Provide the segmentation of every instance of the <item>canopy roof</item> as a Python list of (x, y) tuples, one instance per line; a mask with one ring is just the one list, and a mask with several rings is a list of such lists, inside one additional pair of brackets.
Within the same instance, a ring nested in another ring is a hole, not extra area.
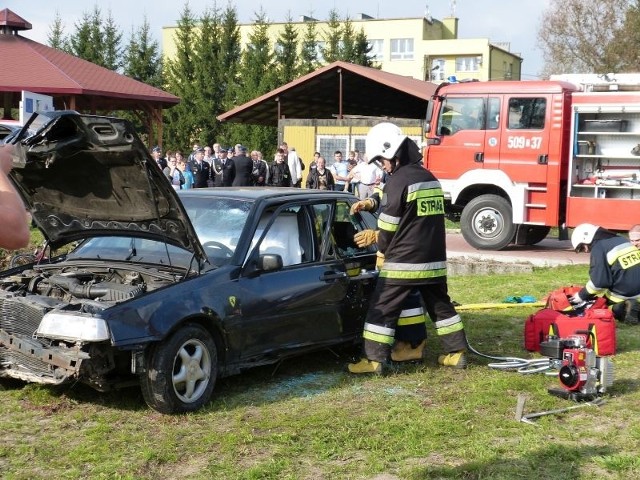
[(424, 118), (428, 102), (436, 88), (436, 84), (382, 71), (378, 69), (337, 61), (308, 74), (218, 116), (218, 120), (276, 126), (279, 118), (327, 119), (348, 116), (360, 116), (410, 118)]
[(18, 107), (22, 90), (52, 96), (56, 109), (70, 109), (86, 113), (95, 113), (99, 111), (126, 110), (141, 110), (147, 115), (148, 124), (155, 123), (161, 125), (162, 109), (180, 103), (180, 98), (167, 92), (61, 51), (41, 44), (19, 35), (18, 31), (31, 29), (32, 25), (8, 9), (2, 9), (0, 13), (0, 57), (2, 61), (2, 73), (0, 77), (0, 93), (3, 97), (3, 106), (7, 117), (7, 110)]

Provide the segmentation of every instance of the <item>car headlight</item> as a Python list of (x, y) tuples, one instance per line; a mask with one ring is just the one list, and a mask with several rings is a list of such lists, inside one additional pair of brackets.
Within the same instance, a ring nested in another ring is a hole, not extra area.
[(36, 332), (36, 336), (76, 341), (104, 341), (110, 338), (108, 327), (104, 319), (98, 317), (56, 312), (51, 312), (44, 315)]

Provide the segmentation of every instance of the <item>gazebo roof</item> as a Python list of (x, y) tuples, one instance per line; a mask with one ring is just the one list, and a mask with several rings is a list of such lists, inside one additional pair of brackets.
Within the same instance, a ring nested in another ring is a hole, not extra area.
[(3, 65), (0, 77), (0, 92), (20, 92), (24, 90), (56, 97), (73, 95), (78, 106), (87, 110), (103, 109), (108, 110), (130, 108), (137, 102), (151, 102), (165, 106), (171, 106), (180, 102), (180, 98), (162, 90), (53, 48), (41, 44), (19, 35), (17, 31), (30, 29), (31, 25), (9, 9), (0, 10), (0, 56)]
[(336, 61), (312, 72), (218, 116), (218, 120), (252, 124), (277, 125), (279, 118), (293, 119), (298, 118), (340, 118), (340, 116), (381, 116), (405, 118), (424, 118), (429, 100), (437, 88), (436, 84), (371, 68), (341, 61)]

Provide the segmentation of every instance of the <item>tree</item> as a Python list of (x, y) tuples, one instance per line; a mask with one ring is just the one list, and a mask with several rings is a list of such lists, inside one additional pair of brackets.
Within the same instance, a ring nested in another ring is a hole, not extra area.
[(362, 27), (357, 34), (355, 40), (354, 56), (353, 57), (352, 62), (356, 64), (365, 66), (370, 67), (374, 67), (374, 62), (369, 55), (372, 49), (372, 47), (367, 38), (365, 33)]
[(279, 86), (290, 82), (298, 77), (299, 70), (298, 51), (298, 33), (292, 19), (290, 14), (288, 14), (287, 20), (281, 32), (278, 37), (276, 44), (276, 67)]
[[(277, 87), (277, 77), (274, 62), (275, 55), (271, 47), (271, 43), (268, 33), (269, 26), (264, 11), (260, 10), (257, 14), (252, 30), (248, 37), (249, 41), (242, 55), (242, 64), (240, 70), (241, 74), (237, 82), (237, 93), (236, 97), (239, 103), (243, 103), (253, 99)], [(277, 129), (273, 127), (239, 124), (233, 128), (230, 139), (235, 143), (242, 143), (264, 152), (273, 152), (277, 139)]]
[(186, 144), (190, 144), (200, 136), (200, 127), (192, 116), (195, 107), (194, 103), (197, 96), (197, 88), (195, 82), (195, 62), (197, 61), (194, 44), (196, 40), (196, 19), (186, 2), (177, 23), (175, 35), (175, 43), (176, 53), (173, 58), (167, 60), (165, 72), (166, 90), (181, 98), (180, 104), (164, 111), (164, 120), (167, 144), (170, 149), (180, 148)]
[(105, 67), (115, 71), (119, 70), (122, 66), (122, 50), (121, 46), (122, 34), (116, 24), (109, 9), (108, 15), (102, 28), (101, 37), (103, 39), (102, 54), (102, 65)]
[(149, 23), (145, 15), (141, 28), (140, 26), (136, 32), (132, 30), (127, 47), (123, 50), (123, 73), (128, 76), (137, 80), (159, 88), (163, 87), (162, 68), (162, 59), (158, 42), (151, 39)]
[(50, 26), (50, 30), (47, 39), (48, 44), (51, 48), (55, 48), (64, 51), (68, 51), (67, 48), (68, 48), (67, 41), (64, 34), (64, 26), (59, 11), (56, 11), (53, 24)]
[(611, 50), (611, 55), (616, 57), (619, 63), (621, 69), (630, 72), (636, 72), (640, 71), (640, 57), (638, 53), (640, 50), (640, 0), (636, 0), (629, 7), (626, 12), (623, 27), (616, 32), (615, 38)]
[(352, 21), (347, 16), (342, 25), (342, 34), (339, 51), (339, 59), (348, 62), (353, 62), (356, 55), (356, 37)]
[(199, 142), (210, 145), (213, 143), (218, 134), (219, 124), (216, 119), (217, 114), (221, 113), (220, 108), (225, 93), (219, 89), (220, 82), (228, 73), (221, 68), (221, 20), (218, 11), (212, 11), (205, 11), (200, 19), (197, 40), (194, 45), (194, 52), (196, 61), (194, 67), (194, 80), (196, 88), (192, 115), (200, 130)]
[(331, 9), (327, 23), (328, 30), (325, 33), (325, 45), (322, 51), (325, 63), (331, 63), (341, 59), (341, 51), (342, 29), (341, 23), (336, 9)]
[(616, 50), (615, 43), (621, 34), (626, 12), (629, 5), (629, 0), (566, 0), (562, 2), (552, 2), (543, 14), (538, 31), (538, 41), (543, 51), (544, 61), (543, 76), (556, 73), (605, 73), (615, 71), (621, 67), (618, 56), (613, 54)]
[(306, 74), (316, 70), (319, 66), (318, 55), (317, 26), (316, 21), (311, 21), (306, 24), (305, 33), (301, 44), (300, 61), (300, 74)]

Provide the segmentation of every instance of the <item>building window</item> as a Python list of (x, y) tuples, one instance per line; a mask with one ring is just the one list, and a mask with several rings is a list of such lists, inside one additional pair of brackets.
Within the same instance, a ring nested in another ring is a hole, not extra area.
[(479, 71), (480, 62), (481, 58), (480, 56), (467, 56), (463, 57), (456, 57), (456, 72), (475, 72)]
[(375, 39), (373, 40), (369, 40), (369, 45), (371, 49), (368, 55), (370, 59), (377, 61), (384, 61), (384, 41), (381, 39)]
[(317, 41), (315, 47), (316, 51), (317, 59), (318, 62), (322, 63), (325, 61), (324, 56), (324, 52), (323, 54), (326, 44), (326, 42), (322, 41)]
[(391, 39), (391, 60), (413, 60), (414, 56), (414, 40), (411, 38), (403, 38), (401, 39)]
[(346, 159), (348, 155), (349, 136), (340, 136), (318, 135), (316, 138), (316, 149), (325, 159), (327, 168), (334, 163), (334, 152), (338, 150), (343, 153), (343, 159)]
[(444, 81), (446, 79), (445, 60), (443, 59), (434, 59), (432, 62), (431, 73), (430, 78), (432, 82)]

